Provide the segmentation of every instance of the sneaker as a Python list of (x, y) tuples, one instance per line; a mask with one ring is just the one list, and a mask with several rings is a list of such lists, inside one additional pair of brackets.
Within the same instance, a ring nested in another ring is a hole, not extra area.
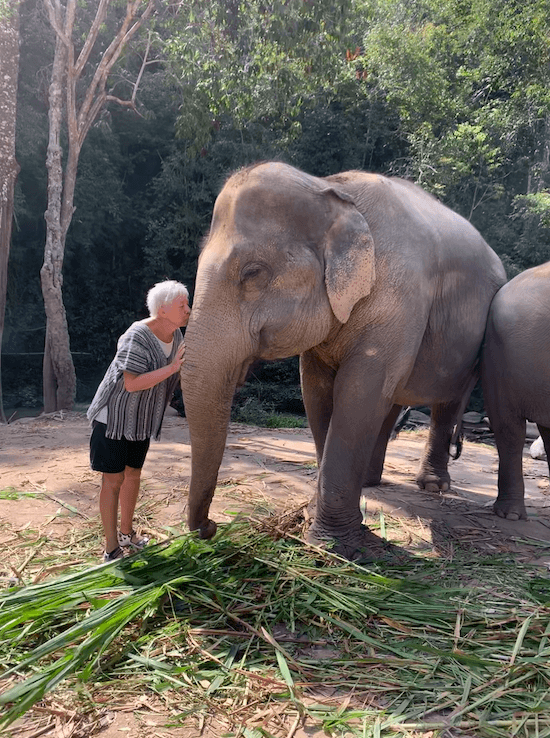
[(149, 542), (149, 538), (145, 536), (138, 536), (136, 532), (133, 529), (129, 535), (118, 531), (118, 537), (119, 547), (126, 548), (130, 548), (136, 551), (141, 550), (147, 546)]
[(124, 552), (120, 546), (118, 546), (110, 552), (105, 551), (103, 555), (103, 562), (110, 562), (124, 557)]

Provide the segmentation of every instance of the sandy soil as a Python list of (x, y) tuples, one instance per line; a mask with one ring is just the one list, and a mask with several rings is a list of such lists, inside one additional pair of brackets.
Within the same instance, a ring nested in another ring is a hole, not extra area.
[[(453, 487), (447, 494), (430, 494), (417, 490), (414, 479), (427, 431), (403, 432), (389, 446), (382, 485), (363, 490), (366, 514), (396, 516), (415, 531), (414, 540), (449, 557), (457, 543), (490, 552), (510, 552), (524, 560), (545, 564), (550, 563), (550, 497), (547, 462), (532, 460), (525, 449), (524, 468), (529, 521), (511, 522), (499, 519), (490, 511), (496, 493), (497, 453), (492, 446), (466, 441), (461, 458), (450, 464)], [(24, 497), (14, 500), (0, 500), (0, 548), (12, 531), (29, 526), (63, 542), (98, 521), (97, 498), (100, 475), (89, 470), (88, 453), (89, 428), (84, 413), (62, 413), (36, 418), (24, 418), (0, 427), (0, 490), (13, 487), (22, 492), (42, 492), (36, 498)], [(316, 472), (313, 441), (308, 429), (275, 430), (232, 424), (219, 477), (219, 489), (212, 505), (212, 517), (220, 522), (230, 521), (238, 511), (258, 516), (290, 509), (309, 501), (314, 492)], [(154, 535), (166, 535), (167, 528), (185, 520), (186, 494), (190, 475), (190, 447), (187, 423), (169, 407), (160, 443), (152, 443), (143, 473), (143, 489), (138, 506), (138, 524)], [(166, 717), (149, 709), (131, 709), (106, 712), (106, 727), (98, 734), (103, 738), (154, 736), (177, 738), (215, 737), (191, 721), (188, 728), (169, 729), (163, 727)], [(296, 738), (312, 738), (323, 735), (306, 726), (293, 733)], [(0, 562), (0, 584), (13, 574), (9, 560)], [(96, 524), (98, 558), (101, 554), (101, 538)]]

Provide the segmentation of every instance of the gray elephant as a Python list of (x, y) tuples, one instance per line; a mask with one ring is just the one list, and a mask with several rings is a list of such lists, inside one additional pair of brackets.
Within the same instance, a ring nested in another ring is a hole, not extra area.
[(526, 419), (536, 423), (548, 458), (550, 447), (550, 262), (521, 273), (501, 288), (495, 297), (490, 309), (482, 354), (482, 376), (484, 400), (499, 454), (498, 495), (493, 507), (497, 515), (511, 520), (526, 519), (522, 458), (526, 435)]
[(500, 260), (471, 224), (408, 181), (355, 171), (318, 179), (283, 163), (264, 162), (231, 175), (215, 202), (210, 232), (200, 252), (193, 309), (186, 333), (186, 356), (182, 371), (182, 386), (192, 448), (192, 472), (188, 504), (188, 526), (208, 539), (217, 529), (208, 516), (225, 445), (231, 405), (236, 386), (244, 381), (250, 363), (257, 359), (278, 359), (299, 354), (303, 398), (319, 461), (315, 517), (310, 533), (315, 541), (335, 540), (335, 550), (348, 558), (370, 546), (374, 537), (362, 524), (360, 500), (362, 485), (380, 483), (387, 441), (402, 405), (431, 405), (431, 432), (416, 480), (421, 487), (432, 490), (447, 489), (451, 480), (447, 470), (450, 437), (464, 396), (471, 388), (490, 303), (506, 276)]

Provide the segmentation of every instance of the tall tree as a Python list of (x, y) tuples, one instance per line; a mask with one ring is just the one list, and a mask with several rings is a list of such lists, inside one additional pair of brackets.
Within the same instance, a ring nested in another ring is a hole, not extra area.
[(19, 0), (1, 0), (0, 5), (0, 59), (2, 63), (2, 73), (0, 77), (0, 422), (6, 422), (3, 407), (1, 373), (1, 352), (5, 315), (8, 262), (11, 238), (14, 204), (14, 190), (19, 167), (15, 157), (16, 106), (19, 63)]
[[(46, 316), (46, 334), (43, 373), (44, 393), (44, 412), (73, 407), (76, 387), (76, 377), (71, 355), (68, 328), (62, 293), (63, 276), (62, 271), (66, 237), (74, 212), (74, 195), (79, 157), (83, 143), (91, 127), (107, 102), (111, 101), (126, 106), (134, 106), (136, 85), (130, 99), (122, 99), (109, 93), (107, 87), (110, 72), (128, 43), (142, 25), (154, 13), (154, 0), (127, 0), (125, 13), (115, 29), (112, 39), (105, 50), (101, 51), (93, 69), (90, 60), (112, 7), (114, 17), (119, 6), (114, 0), (98, 0), (96, 12), (86, 35), (77, 29), (77, 11), (82, 7), (74, 0), (44, 0), (50, 23), (56, 34), (55, 50), (49, 90), (49, 136), (46, 165), (48, 173), (48, 198), (46, 214), (46, 240), (41, 280)], [(61, 137), (65, 126), (66, 150), (64, 154)], [(78, 52), (75, 38), (84, 40)]]

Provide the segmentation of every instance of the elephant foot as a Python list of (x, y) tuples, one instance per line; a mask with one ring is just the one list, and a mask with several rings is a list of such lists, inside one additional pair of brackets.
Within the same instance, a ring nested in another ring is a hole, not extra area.
[(422, 472), (417, 476), (416, 481), (420, 489), (426, 490), (428, 492), (447, 492), (450, 488), (450, 475), (446, 471), (439, 474), (435, 472)]
[(198, 526), (193, 528), (192, 532), (198, 533), (200, 539), (209, 539), (215, 536), (217, 529), (217, 525), (213, 520), (207, 519), (204, 523)]
[(410, 559), (410, 554), (376, 535), (362, 524), (355, 534), (337, 535), (331, 535), (326, 532), (319, 532), (314, 525), (310, 529), (307, 536), (308, 542), (334, 553), (350, 561), (357, 563), (373, 563), (378, 561), (397, 563)]
[(512, 521), (527, 520), (528, 518), (525, 506), (523, 499), (499, 499), (497, 496), (497, 499), (493, 505), (493, 512), (499, 517)]
[(381, 475), (377, 476), (370, 476), (365, 479), (363, 483), (362, 487), (375, 487), (380, 485), (382, 481), (382, 479)]

